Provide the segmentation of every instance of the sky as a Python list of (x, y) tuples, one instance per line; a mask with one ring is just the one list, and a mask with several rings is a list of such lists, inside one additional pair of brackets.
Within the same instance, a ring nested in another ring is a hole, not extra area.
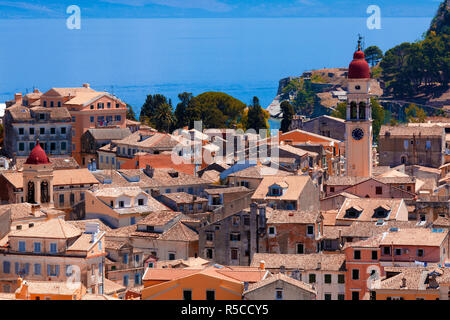
[(362, 0), (358, 1), (342, 0), (64, 0), (6, 1), (0, 0), (0, 19), (36, 18), (63, 18), (68, 16), (66, 10), (71, 5), (76, 5), (80, 7), (82, 16), (86, 18), (241, 18), (278, 17), (365, 17), (369, 15), (366, 11), (370, 5), (376, 5), (380, 7), (382, 15), (386, 17), (433, 17), (436, 12), (441, 0)]

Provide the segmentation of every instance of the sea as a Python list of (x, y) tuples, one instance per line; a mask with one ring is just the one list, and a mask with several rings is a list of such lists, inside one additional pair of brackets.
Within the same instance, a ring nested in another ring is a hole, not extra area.
[[(137, 114), (149, 94), (162, 94), (171, 99), (174, 108), (178, 102), (178, 93), (190, 92), (196, 95), (209, 91), (222, 91), (248, 104), (256, 95), (265, 109), (276, 96), (280, 79), (291, 76), (299, 76), (305, 71), (322, 68), (347, 67), (356, 48), (358, 34), (363, 35), (365, 46), (377, 45), (384, 51), (403, 42), (412, 42), (420, 39), (429, 26), (432, 18), (390, 18), (381, 19), (381, 29), (368, 29), (367, 18), (272, 18), (198, 19), (82, 19), (80, 29), (68, 30), (65, 19), (54, 19), (0, 20), (0, 103), (13, 99), (15, 92), (27, 93), (36, 88), (44, 92), (53, 87), (71, 87), (89, 83), (95, 90), (107, 90), (131, 105)], [(279, 128), (279, 121), (270, 120), (271, 129)]]

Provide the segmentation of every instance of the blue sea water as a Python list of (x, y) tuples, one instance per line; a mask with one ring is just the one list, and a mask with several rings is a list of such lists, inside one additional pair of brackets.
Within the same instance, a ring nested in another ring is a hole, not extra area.
[[(263, 107), (267, 107), (276, 95), (279, 80), (284, 77), (301, 75), (306, 70), (328, 67), (347, 67), (352, 58), (359, 32), (364, 36), (366, 46), (377, 44), (383, 51), (403, 42), (418, 40), (431, 22), (431, 18), (383, 18), (381, 30), (368, 30), (365, 18), (305, 18), (193, 19), (82, 19), (81, 30), (70, 30), (66, 28), (66, 20), (60, 19), (0, 20), (0, 102), (12, 99), (15, 92), (31, 92), (35, 86), (44, 92), (52, 87), (79, 86), (87, 81), (94, 89), (110, 91), (132, 106), (138, 114), (147, 94), (161, 93), (171, 98), (174, 106), (178, 103), (177, 95), (183, 91), (191, 92), (195, 95), (208, 91), (223, 91), (249, 104), (253, 96), (258, 96)], [(279, 126), (278, 121), (272, 121), (273, 128)]]

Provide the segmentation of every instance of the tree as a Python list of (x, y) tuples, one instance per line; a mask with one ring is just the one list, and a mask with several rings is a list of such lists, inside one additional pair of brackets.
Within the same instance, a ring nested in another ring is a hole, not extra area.
[(186, 112), (193, 97), (193, 95), (194, 94), (185, 92), (180, 94), (179, 93), (178, 97), (180, 101), (177, 105), (175, 112), (176, 127), (178, 128), (182, 128), (186, 126), (189, 126), (189, 120), (188, 116)]
[(343, 102), (341, 104), (340, 102), (332, 112), (331, 114), (333, 117), (340, 118), (345, 120), (346, 119), (346, 115), (347, 103)]
[(259, 130), (264, 129), (269, 130), (268, 118), (269, 119), (270, 118), (270, 114), (265, 110), (261, 107), (259, 100), (256, 96), (253, 99), (252, 104), (248, 106), (247, 126), (247, 130), (252, 129), (256, 131), (257, 132), (259, 132)]
[(127, 112), (126, 117), (128, 120), (137, 121), (136, 119), (136, 115), (131, 105), (127, 104)]
[(280, 106), (281, 107), (281, 111), (283, 114), (283, 119), (281, 123), (281, 128), (280, 128), (282, 132), (288, 132), (294, 115), (294, 109), (292, 105), (287, 101), (283, 101)]
[(202, 120), (205, 128), (235, 128), (240, 121), (246, 108), (245, 104), (239, 100), (227, 94), (220, 92), (206, 92), (194, 97), (190, 100), (186, 110), (186, 116), (185, 123), (188, 123), (191, 128), (193, 125), (194, 121)]
[(383, 53), (381, 49), (377, 46), (369, 46), (364, 52), (365, 56), (365, 60), (366, 59), (368, 63), (370, 63), (372, 67), (373, 67), (379, 63), (382, 59), (383, 57)]
[(171, 129), (174, 123), (173, 109), (171, 105), (167, 103), (165, 103), (157, 106), (154, 117), (154, 126), (158, 131), (167, 132), (167, 133), (171, 132)]
[(378, 141), (378, 138), (381, 127), (384, 123), (385, 122), (386, 112), (377, 99), (373, 98), (370, 99), (370, 100), (372, 112), (372, 121), (373, 119), (372, 125), (373, 137), (374, 141)]
[(408, 122), (411, 123), (424, 123), (427, 116), (426, 112), (421, 108), (414, 104), (410, 104), (405, 110), (405, 114)]
[(150, 122), (154, 124), (153, 122), (155, 114), (155, 112), (158, 107), (159, 106), (163, 104), (169, 104), (166, 97), (164, 95), (158, 94), (154, 94), (156, 95), (148, 95), (144, 104), (141, 109), (140, 118), (141, 122), (146, 116), (148, 118)]

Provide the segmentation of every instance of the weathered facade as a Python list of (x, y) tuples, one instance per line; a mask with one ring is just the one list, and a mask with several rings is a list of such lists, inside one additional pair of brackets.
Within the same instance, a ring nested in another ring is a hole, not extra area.
[(202, 227), (199, 230), (199, 252), (201, 257), (223, 265), (250, 265), (252, 255), (258, 251), (258, 243), (264, 235), (266, 226), (266, 205), (251, 204), (250, 210), (244, 210)]
[(422, 127), (418, 126), (414, 127), (398, 126), (399, 127), (382, 126), (380, 131), (379, 142), (379, 166), (396, 166), (401, 164), (410, 165), (417, 165), (438, 168), (444, 164), (445, 145), (446, 141), (444, 128), (438, 126), (434, 127)]

